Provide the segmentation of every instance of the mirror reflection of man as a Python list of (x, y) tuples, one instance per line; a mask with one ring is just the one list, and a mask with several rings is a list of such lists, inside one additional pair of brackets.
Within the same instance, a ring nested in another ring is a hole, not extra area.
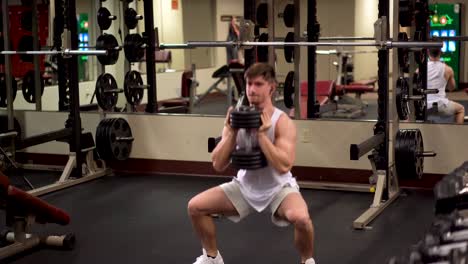
[(427, 89), (435, 89), (439, 92), (435, 94), (428, 94), (427, 97), (428, 109), (432, 108), (434, 104), (437, 104), (438, 114), (445, 116), (454, 116), (455, 120), (455, 123), (460, 124), (464, 123), (465, 110), (463, 105), (448, 99), (446, 95), (446, 90), (451, 91), (455, 90), (456, 86), (453, 69), (441, 61), (441, 49), (439, 48), (429, 49), (428, 73), (427, 78)]

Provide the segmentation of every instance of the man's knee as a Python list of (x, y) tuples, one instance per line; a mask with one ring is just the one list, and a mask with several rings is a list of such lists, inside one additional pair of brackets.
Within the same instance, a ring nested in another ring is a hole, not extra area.
[(307, 229), (312, 228), (312, 221), (308, 213), (308, 212), (301, 210), (296, 210), (292, 209), (287, 212), (286, 213), (287, 220), (293, 224), (296, 228), (301, 229)]
[(188, 212), (190, 216), (198, 216), (203, 215), (203, 208), (202, 201), (196, 196), (195, 195), (188, 203)]

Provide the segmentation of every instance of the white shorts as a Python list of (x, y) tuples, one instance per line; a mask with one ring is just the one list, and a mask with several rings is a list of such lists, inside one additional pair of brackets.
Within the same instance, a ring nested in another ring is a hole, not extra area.
[(447, 103), (443, 103), (439, 102), (437, 107), (438, 111), (437, 114), (443, 116), (453, 116), (455, 113), (455, 105), (453, 101), (448, 101)]
[[(234, 222), (238, 222), (240, 221), (251, 213), (256, 211), (245, 199), (242, 194), (240, 188), (238, 181), (232, 181), (219, 185), (223, 190), (228, 198), (232, 203), (236, 209), (239, 215), (235, 216), (227, 216), (228, 219)], [(278, 218), (275, 214), (281, 203), (288, 194), (293, 193), (299, 193), (299, 187), (292, 187), (289, 185), (285, 185), (275, 196), (269, 206), (271, 213), (271, 219), (274, 224), (278, 226), (283, 227), (288, 226), (290, 223), (284, 219)]]

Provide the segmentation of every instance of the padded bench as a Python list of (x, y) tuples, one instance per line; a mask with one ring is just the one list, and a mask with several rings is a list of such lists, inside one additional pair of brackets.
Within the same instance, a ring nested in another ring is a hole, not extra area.
[[(316, 81), (316, 100), (319, 104), (321, 106), (328, 103), (334, 92), (335, 88), (335, 82), (331, 80), (326, 80), (322, 81)], [(308, 81), (302, 81), (300, 86), (301, 92), (301, 97), (300, 101), (301, 107), (301, 113), (300, 117), (303, 119), (307, 119), (307, 111), (308, 89)], [(291, 108), (289, 115), (294, 118), (294, 108)]]
[(0, 200), (7, 200), (7, 206), (14, 208), (16, 212), (21, 211), (22, 214), (28, 215), (32, 214), (36, 217), (36, 221), (43, 224), (48, 223), (53, 223), (61, 225), (67, 225), (70, 221), (70, 217), (67, 213), (60, 209), (55, 207), (36, 197), (22, 190), (10, 185), (8, 177), (0, 173)]

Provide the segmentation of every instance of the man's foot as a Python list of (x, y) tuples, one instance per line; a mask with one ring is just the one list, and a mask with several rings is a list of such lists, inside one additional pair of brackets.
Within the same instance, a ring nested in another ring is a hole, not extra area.
[(205, 249), (203, 249), (203, 254), (199, 257), (196, 260), (193, 264), (224, 264), (223, 259), (218, 250), (218, 252), (215, 258), (208, 256)]
[(306, 260), (305, 263), (306, 264), (315, 264), (315, 262), (313, 258), (310, 258)]

